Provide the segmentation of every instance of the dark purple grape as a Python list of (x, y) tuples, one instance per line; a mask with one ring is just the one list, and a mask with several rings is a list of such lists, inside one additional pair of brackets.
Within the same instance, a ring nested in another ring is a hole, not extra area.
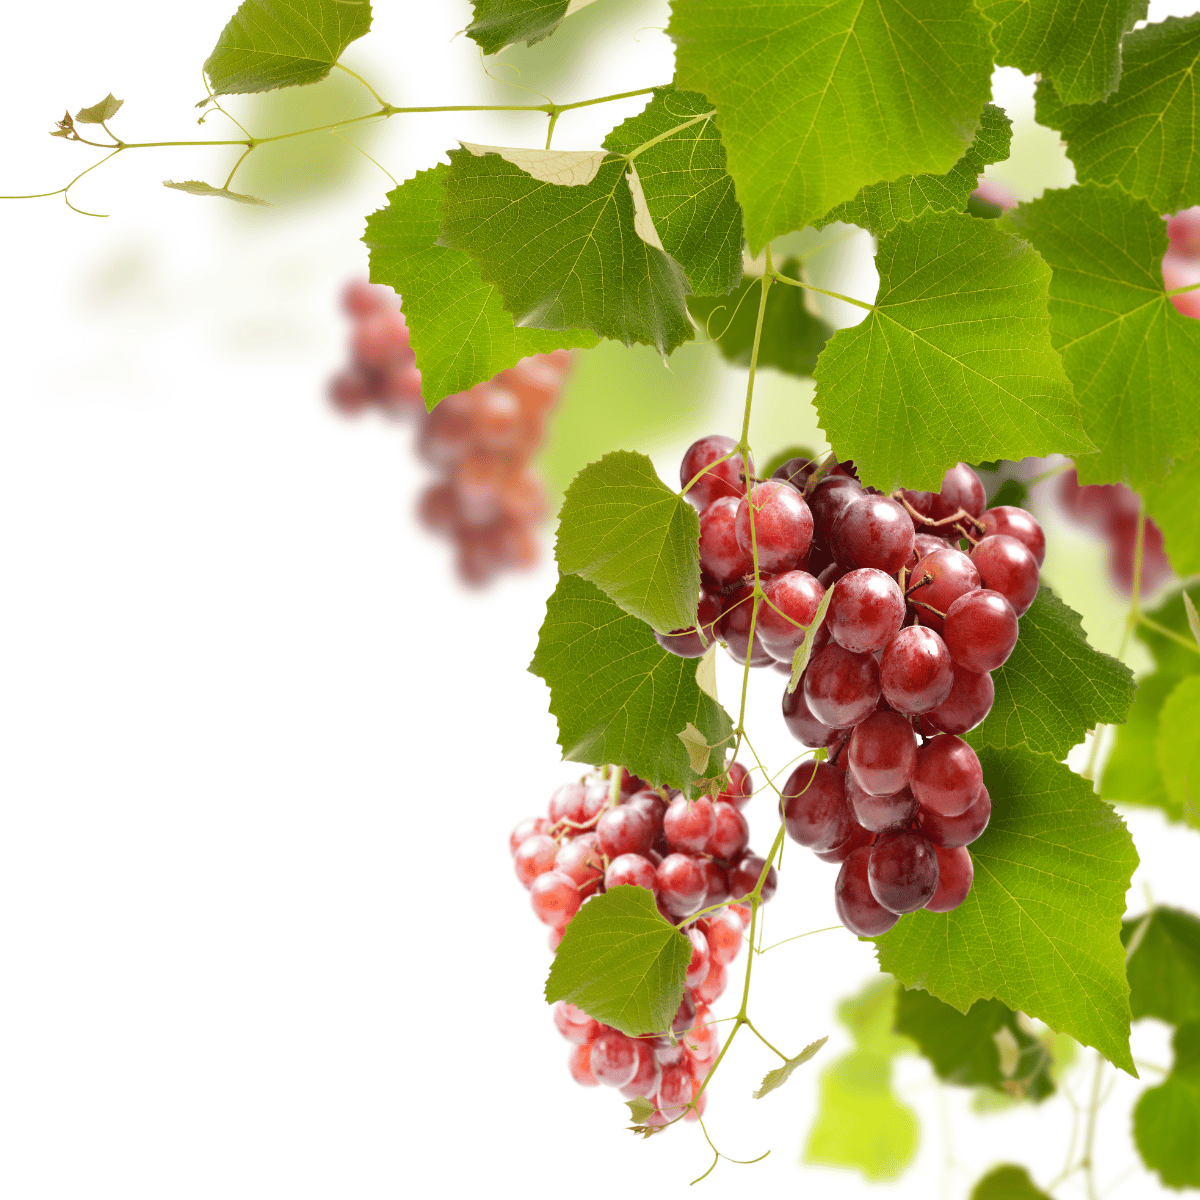
[(716, 624), (722, 612), (721, 600), (717, 596), (702, 586), (699, 596), (696, 624), (687, 628), (666, 633), (654, 632), (655, 638), (662, 647), (674, 655), (685, 658), (700, 657), (711, 643), (716, 640)]
[(868, 878), (869, 864), (872, 851), (870, 847), (863, 846), (849, 853), (843, 863), (834, 887), (835, 906), (842, 923), (853, 933), (862, 937), (874, 937), (886, 932), (896, 924), (899, 916), (880, 905), (871, 892)]
[(922, 832), (931, 843), (942, 848), (951, 849), (971, 844), (984, 832), (990, 819), (991, 807), (990, 796), (985, 785), (975, 802), (963, 812), (953, 817), (946, 817), (924, 807), (919, 808), (917, 812), (918, 823)]
[(871, 833), (880, 832), (901, 827), (914, 818), (918, 811), (917, 800), (907, 786), (894, 794), (874, 796), (864, 791), (857, 782), (852, 773), (846, 772), (846, 796), (858, 824)]
[(902, 914), (921, 909), (934, 894), (938, 881), (938, 859), (930, 842), (920, 833), (902, 829), (880, 834), (869, 856), (868, 879), (871, 893), (878, 902), (893, 913)]

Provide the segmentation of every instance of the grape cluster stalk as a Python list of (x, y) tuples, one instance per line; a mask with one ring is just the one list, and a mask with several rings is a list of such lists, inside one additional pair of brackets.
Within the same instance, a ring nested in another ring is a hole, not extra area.
[[(826, 750), (826, 760), (800, 764), (781, 790), (780, 811), (789, 837), (841, 869), (834, 887), (837, 910), (845, 926), (861, 936), (878, 936), (917, 908), (947, 913), (965, 900), (974, 878), (969, 846), (986, 828), (992, 806), (977, 755), (961, 736), (985, 720), (995, 697), (991, 672), (1006, 662), (1018, 640), (1019, 621), (1037, 594), (1046, 541), (1039, 523), (1024, 509), (1008, 506), (986, 509), (986, 491), (974, 470), (962, 462), (947, 472), (937, 493), (899, 489), (890, 497), (859, 483), (852, 463), (820, 466), (802, 457), (787, 461), (767, 480), (747, 478), (733, 439), (711, 434), (690, 446), (679, 469), (684, 493), (699, 511), (701, 584), (695, 626), (657, 636), (666, 650), (693, 658), (717, 638), (738, 663), (792, 673), (794, 656), (810, 638), (804, 671), (784, 692), (781, 711), (788, 729), (806, 748)], [(755, 598), (756, 565), (762, 598)], [(828, 593), (825, 617), (816, 619)]]
[(354, 281), (343, 292), (343, 308), (354, 324), (350, 340), (351, 362), (330, 383), (330, 400), (339, 411), (354, 416), (373, 406), (391, 417), (412, 419), (417, 423), (416, 452), (440, 476), (423, 491), (417, 511), (424, 527), (449, 539), (457, 546), (457, 570), (464, 583), (484, 587), (503, 570), (531, 568), (540, 557), (539, 527), (547, 514), (547, 499), (532, 459), (544, 440), (548, 417), (557, 404), (572, 359), (568, 350), (530, 357), (469, 390), (448, 396), (429, 414), (421, 394), (421, 379), (398, 297), (390, 287)]
[[(510, 849), (518, 879), (529, 891), (534, 914), (550, 928), (550, 948), (556, 952), (569, 922), (591, 898), (619, 885), (641, 886), (651, 892), (661, 915), (685, 934), (692, 945), (683, 998), (670, 1028), (637, 1038), (600, 1023), (564, 1000), (554, 1007), (554, 1024), (571, 1044), (567, 1067), (577, 1084), (616, 1087), (627, 1100), (639, 1095), (656, 1106), (645, 1125), (657, 1129), (680, 1118), (698, 1120), (708, 1100), (701, 1087), (720, 1050), (720, 1040), (708, 1014), (727, 986), (729, 968), (739, 954), (752, 911), (746, 904), (767, 863), (749, 848), (749, 827), (742, 810), (751, 796), (749, 773), (736, 761), (728, 767), (726, 788), (716, 796), (689, 801), (674, 789), (655, 788), (620, 767), (561, 786), (551, 795), (547, 815), (526, 818), (510, 834)], [(767, 902), (776, 891), (776, 872), (771, 866), (763, 882), (761, 901)]]

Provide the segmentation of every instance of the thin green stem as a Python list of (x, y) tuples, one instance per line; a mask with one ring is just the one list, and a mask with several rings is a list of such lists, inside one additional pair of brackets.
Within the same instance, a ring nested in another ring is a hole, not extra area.
[(876, 311), (876, 305), (859, 300), (840, 293), (821, 288), (803, 281), (799, 281), (783, 275), (771, 272), (771, 276), (774, 282), (779, 282), (820, 293), (869, 311)]
[(620, 93), (612, 94), (597, 98), (564, 104), (556, 106), (562, 111), (566, 111), (638, 96), (651, 93), (669, 85), (669, 84), (642, 88)]
[(1142, 613), (1139, 613), (1137, 622), (1200, 655), (1200, 649), (1194, 640), (1187, 638), (1164, 626)]
[(340, 62), (335, 62), (334, 66), (341, 70), (356, 80), (363, 85), (377, 102), (384, 108), (388, 107), (388, 104), (364, 78)]
[(1168, 298), (1193, 291), (1200, 287), (1200, 282), (1170, 290), (1165, 293)]
[(235, 163), (228, 176), (224, 184), (222, 189), (227, 191), (238, 169), (247, 156), (253, 152), (254, 146), (248, 146)]
[(1080, 1165), (1085, 1173), (1088, 1200), (1097, 1200), (1093, 1157), (1097, 1118), (1100, 1105), (1100, 1092), (1105, 1060), (1098, 1052), (1084, 1138), (1083, 1156)]
[(702, 121), (706, 121), (716, 115), (716, 109), (709, 112), (700, 114), (677, 126), (663, 132), (629, 152), (626, 157), (631, 163), (639, 155), (648, 149), (681, 131)]
[(553, 133), (561, 110), (556, 109), (550, 113), (546, 137), (545, 148), (550, 150)]
[(749, 1029), (758, 1037), (760, 1041), (782, 1059), (785, 1063), (789, 1061), (787, 1056), (764, 1037), (757, 1029), (750, 1019), (747, 1016), (743, 1021)]
[(818, 933), (844, 929), (843, 925), (840, 924), (836, 926), (825, 927), (781, 940), (757, 952), (761, 954), (764, 954), (784, 944), (810, 936)]

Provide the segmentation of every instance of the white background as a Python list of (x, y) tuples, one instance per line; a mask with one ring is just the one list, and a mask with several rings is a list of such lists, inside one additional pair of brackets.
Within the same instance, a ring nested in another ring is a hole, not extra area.
[[(389, 1197), (402, 1194), (680, 1194), (709, 1161), (695, 1126), (643, 1144), (623, 1131), (625, 1111), (615, 1094), (576, 1088), (540, 994), (549, 954), (509, 863), (506, 833), (566, 778), (542, 682), (526, 673), (553, 565), (479, 595), (451, 588), (446, 548), (420, 534), (409, 515), (422, 478), (401, 431), (375, 419), (349, 423), (328, 411), (322, 383), (344, 357), (345, 327), (334, 306), (341, 282), (366, 270), (360, 225), (391, 184), (372, 170), (319, 204), (251, 216), (161, 188), (163, 178), (224, 178), (228, 151), (131, 151), (84, 181), (72, 198), (107, 220), (78, 217), (55, 199), (5, 202), (0, 498), (3, 564), (0, 874), (0, 1193), (15, 1200), (56, 1197)], [(195, 129), (200, 65), (231, 11), (228, 0), (177, 6), (137, 0), (106, 8), (78, 3), (8, 12), (9, 66), (1, 83), (7, 138), (0, 192), (59, 187), (93, 152), (44, 137), (53, 119), (113, 91), (127, 100), (117, 126), (127, 139), (221, 136), (218, 117)], [(709, 1126), (731, 1157), (773, 1153), (754, 1168), (723, 1165), (700, 1187), (854, 1197), (874, 1191), (853, 1173), (800, 1169), (796, 1158), (815, 1111), (815, 1071), (848, 1045), (832, 1006), (873, 976), (872, 949), (839, 930), (791, 944), (762, 959), (753, 1014), (769, 1037), (794, 1050), (828, 1032), (830, 1046), (782, 1092), (754, 1103), (748, 1093), (771, 1062), (749, 1039), (714, 1084)], [(922, 1154), (891, 1195), (960, 1197), (992, 1161), (1025, 1161), (1043, 1183), (1060, 1170), (1071, 1117), (1065, 1101), (980, 1121), (962, 1092), (940, 1093), (918, 1060), (900, 1060), (900, 1092), (922, 1113)], [(465, 103), (485, 96), (473, 43), (450, 36), (470, 20), (466, 3), (380, 4), (373, 35), (351, 58), (394, 103)], [(372, 150), (398, 179), (433, 163), (454, 137), (539, 144), (542, 122), (469, 116), (396, 118)], [(1197, 907), (1195, 836), (1136, 812), (1128, 817), (1144, 861), (1131, 895)], [(769, 938), (831, 925), (834, 869), (793, 851), (768, 919)], [(561, 100), (646, 85), (670, 77), (670, 43), (650, 27), (626, 39)], [(1140, 1085), (1122, 1081), (1102, 1115), (1099, 1178), (1107, 1183), (1133, 1163), (1126, 1116)], [(751, 722), (769, 762), (794, 753), (775, 712), (779, 678), (755, 678)], [(637, 101), (563, 117), (555, 145), (592, 147)], [(1134, 1031), (1137, 1056), (1169, 1064), (1166, 1032), (1150, 1023)], [(763, 798), (750, 807), (757, 845), (769, 844), (773, 816)], [(657, 456), (669, 478), (692, 429)], [(1029, 86), (1009, 79), (1000, 98), (1016, 110)], [(1112, 1195), (1156, 1194), (1139, 1174)], [(645, 26), (665, 24), (665, 4), (646, 4)], [(732, 698), (737, 679), (726, 662), (720, 686)], [(1083, 1095), (1090, 1055), (1073, 1086)]]

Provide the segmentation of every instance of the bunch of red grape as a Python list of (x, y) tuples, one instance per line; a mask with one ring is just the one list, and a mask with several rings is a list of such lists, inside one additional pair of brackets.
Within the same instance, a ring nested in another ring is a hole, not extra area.
[[(679, 475), (700, 515), (701, 586), (696, 626), (659, 636), (663, 647), (688, 658), (699, 654), (708, 640), (721, 639), (737, 662), (788, 670), (828, 588), (832, 590), (825, 618), (812, 635), (810, 656), (797, 687), (783, 695), (783, 715), (790, 731), (807, 747), (827, 749), (829, 761), (798, 766), (782, 791), (782, 813), (790, 837), (841, 868), (834, 891), (838, 912), (848, 929), (868, 937), (884, 932), (902, 915), (922, 907), (945, 913), (966, 899), (974, 875), (967, 845), (984, 831), (992, 808), (976, 753), (960, 736), (984, 720), (995, 696), (990, 672), (1006, 661), (1018, 639), (1018, 621), (1037, 595), (1046, 540), (1037, 521), (1023, 509), (1003, 506), (985, 511), (985, 488), (971, 467), (961, 463), (947, 472), (938, 493), (899, 490), (891, 498), (858, 483), (851, 463), (827, 472), (805, 458), (788, 460), (766, 481), (746, 478), (732, 439), (711, 435), (691, 445)], [(764, 593), (750, 638), (754, 550)]]
[[(641, 886), (652, 892), (661, 915), (687, 935), (692, 947), (682, 1001), (670, 1029), (635, 1038), (603, 1025), (568, 1003), (559, 1002), (553, 1015), (558, 1029), (572, 1044), (568, 1064), (572, 1077), (583, 1086), (603, 1084), (619, 1089), (628, 1100), (640, 1095), (657, 1106), (647, 1123), (656, 1128), (682, 1115), (694, 1120), (702, 1113), (706, 1097), (696, 1093), (719, 1052), (719, 1039), (708, 1019), (709, 1008), (725, 990), (728, 968), (740, 950), (750, 909), (734, 902), (753, 892), (766, 863), (748, 849), (749, 827), (741, 811), (751, 793), (748, 771), (736, 762), (729, 767), (727, 788), (716, 797), (689, 801), (673, 789), (655, 789), (622, 768), (619, 777), (596, 777), (560, 786), (551, 797), (547, 816), (524, 819), (509, 837), (517, 877), (530, 890), (533, 912), (551, 929), (550, 946), (556, 951), (567, 925), (588, 899), (618, 885)], [(770, 867), (761, 893), (764, 903), (775, 893), (777, 873)], [(694, 914), (717, 905), (726, 907), (698, 918)]]
[[(1113, 484), (1080, 486), (1074, 467), (1061, 475), (1056, 497), (1066, 516), (1076, 523), (1094, 531), (1108, 544), (1110, 574), (1115, 586), (1126, 595), (1131, 596), (1137, 532), (1140, 510), (1139, 497), (1123, 484)], [(1143, 545), (1141, 589), (1143, 595), (1149, 595), (1173, 576), (1173, 570), (1165, 552), (1163, 534), (1152, 520), (1146, 518)]]
[[(1167, 220), (1169, 247), (1162, 263), (1162, 273), (1165, 287), (1168, 291), (1200, 283), (1200, 205), (1182, 211)], [(1180, 312), (1189, 317), (1200, 317), (1200, 289), (1171, 297), (1172, 302)]]
[(345, 413), (356, 414), (373, 405), (392, 416), (418, 419), (417, 453), (442, 476), (425, 490), (418, 505), (421, 523), (457, 543), (459, 576), (472, 585), (484, 585), (503, 569), (532, 567), (540, 555), (537, 527), (546, 515), (546, 499), (539, 478), (529, 463), (544, 439), (547, 417), (558, 401), (571, 356), (566, 350), (527, 358), (487, 382), (447, 397), (428, 415), (421, 394), (421, 381), (397, 295), (389, 288), (355, 281), (346, 288), (342, 303), (355, 325), (351, 338), (352, 363), (330, 382), (332, 403)]

